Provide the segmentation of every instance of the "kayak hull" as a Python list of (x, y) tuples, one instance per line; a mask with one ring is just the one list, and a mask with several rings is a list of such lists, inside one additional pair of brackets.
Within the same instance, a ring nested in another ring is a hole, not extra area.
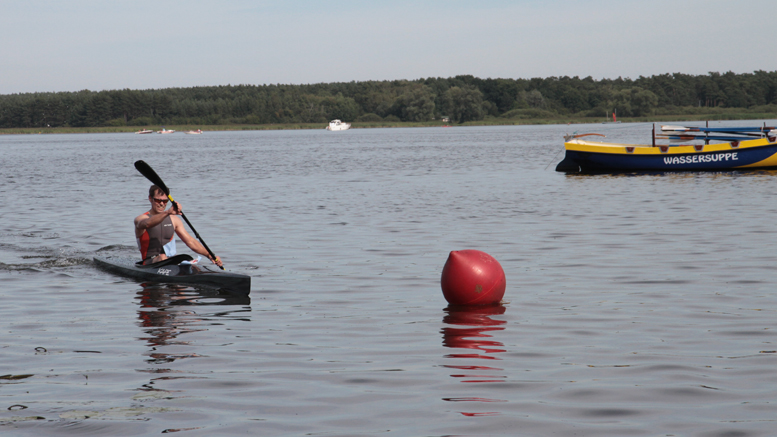
[(122, 276), (149, 282), (182, 284), (215, 288), (229, 293), (247, 296), (250, 292), (251, 277), (247, 275), (223, 271), (218, 268), (204, 265), (186, 263), (192, 258), (187, 255), (174, 257), (161, 262), (144, 266), (136, 264), (132, 258), (114, 256), (94, 257), (95, 265), (102, 270)]

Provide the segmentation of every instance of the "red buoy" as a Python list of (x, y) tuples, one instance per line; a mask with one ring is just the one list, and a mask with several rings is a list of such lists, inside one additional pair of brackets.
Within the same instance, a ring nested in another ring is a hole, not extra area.
[(496, 259), (484, 252), (476, 250), (451, 251), (442, 272), (441, 286), (444, 297), (452, 305), (491, 305), (498, 304), (504, 296), (506, 285), (506, 279), (503, 269)]

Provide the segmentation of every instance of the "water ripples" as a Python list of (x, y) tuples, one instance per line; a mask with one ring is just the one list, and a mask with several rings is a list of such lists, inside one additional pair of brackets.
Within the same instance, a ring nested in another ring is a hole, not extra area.
[[(551, 171), (565, 133), (599, 126), (518, 126), (473, 128), (352, 130), (337, 134), (321, 131), (207, 132), (200, 136), (62, 135), (0, 137), (0, 152), (12, 163), (0, 179), (5, 221), (0, 230), (0, 318), (3, 332), (0, 353), (0, 431), (15, 435), (130, 435), (184, 432), (188, 435), (537, 435), (623, 436), (628, 435), (761, 436), (773, 434), (775, 365), (773, 266), (774, 172), (568, 176)], [(146, 209), (148, 182), (131, 167), (136, 159), (145, 159), (162, 175), (196, 227), (229, 269), (253, 275), (251, 297), (237, 298), (205, 289), (142, 284), (95, 270), (90, 259), (96, 254), (136, 255), (130, 220)], [(501, 262), (508, 280), (504, 306), (469, 309), (447, 307), (439, 288), (440, 273), (449, 251), (483, 249)], [(635, 143), (649, 137), (650, 125), (625, 125), (606, 133)]]

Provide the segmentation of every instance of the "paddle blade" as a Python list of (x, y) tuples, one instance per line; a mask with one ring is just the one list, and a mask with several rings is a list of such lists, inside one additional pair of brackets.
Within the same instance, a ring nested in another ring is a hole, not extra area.
[(144, 176), (155, 185), (159, 187), (168, 197), (170, 193), (168, 188), (154, 170), (146, 163), (142, 160), (139, 160), (134, 163), (135, 168)]

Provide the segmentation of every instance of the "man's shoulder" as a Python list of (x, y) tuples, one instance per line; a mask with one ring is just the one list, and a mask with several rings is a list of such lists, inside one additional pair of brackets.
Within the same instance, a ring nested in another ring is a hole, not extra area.
[(147, 218), (150, 217), (150, 213), (151, 212), (147, 211), (143, 213), (134, 218), (135, 223), (137, 223), (139, 221)]
[(169, 216), (169, 217), (172, 221), (176, 234), (177, 234), (184, 237), (188, 235), (186, 228), (183, 223), (179, 216), (173, 215)]

